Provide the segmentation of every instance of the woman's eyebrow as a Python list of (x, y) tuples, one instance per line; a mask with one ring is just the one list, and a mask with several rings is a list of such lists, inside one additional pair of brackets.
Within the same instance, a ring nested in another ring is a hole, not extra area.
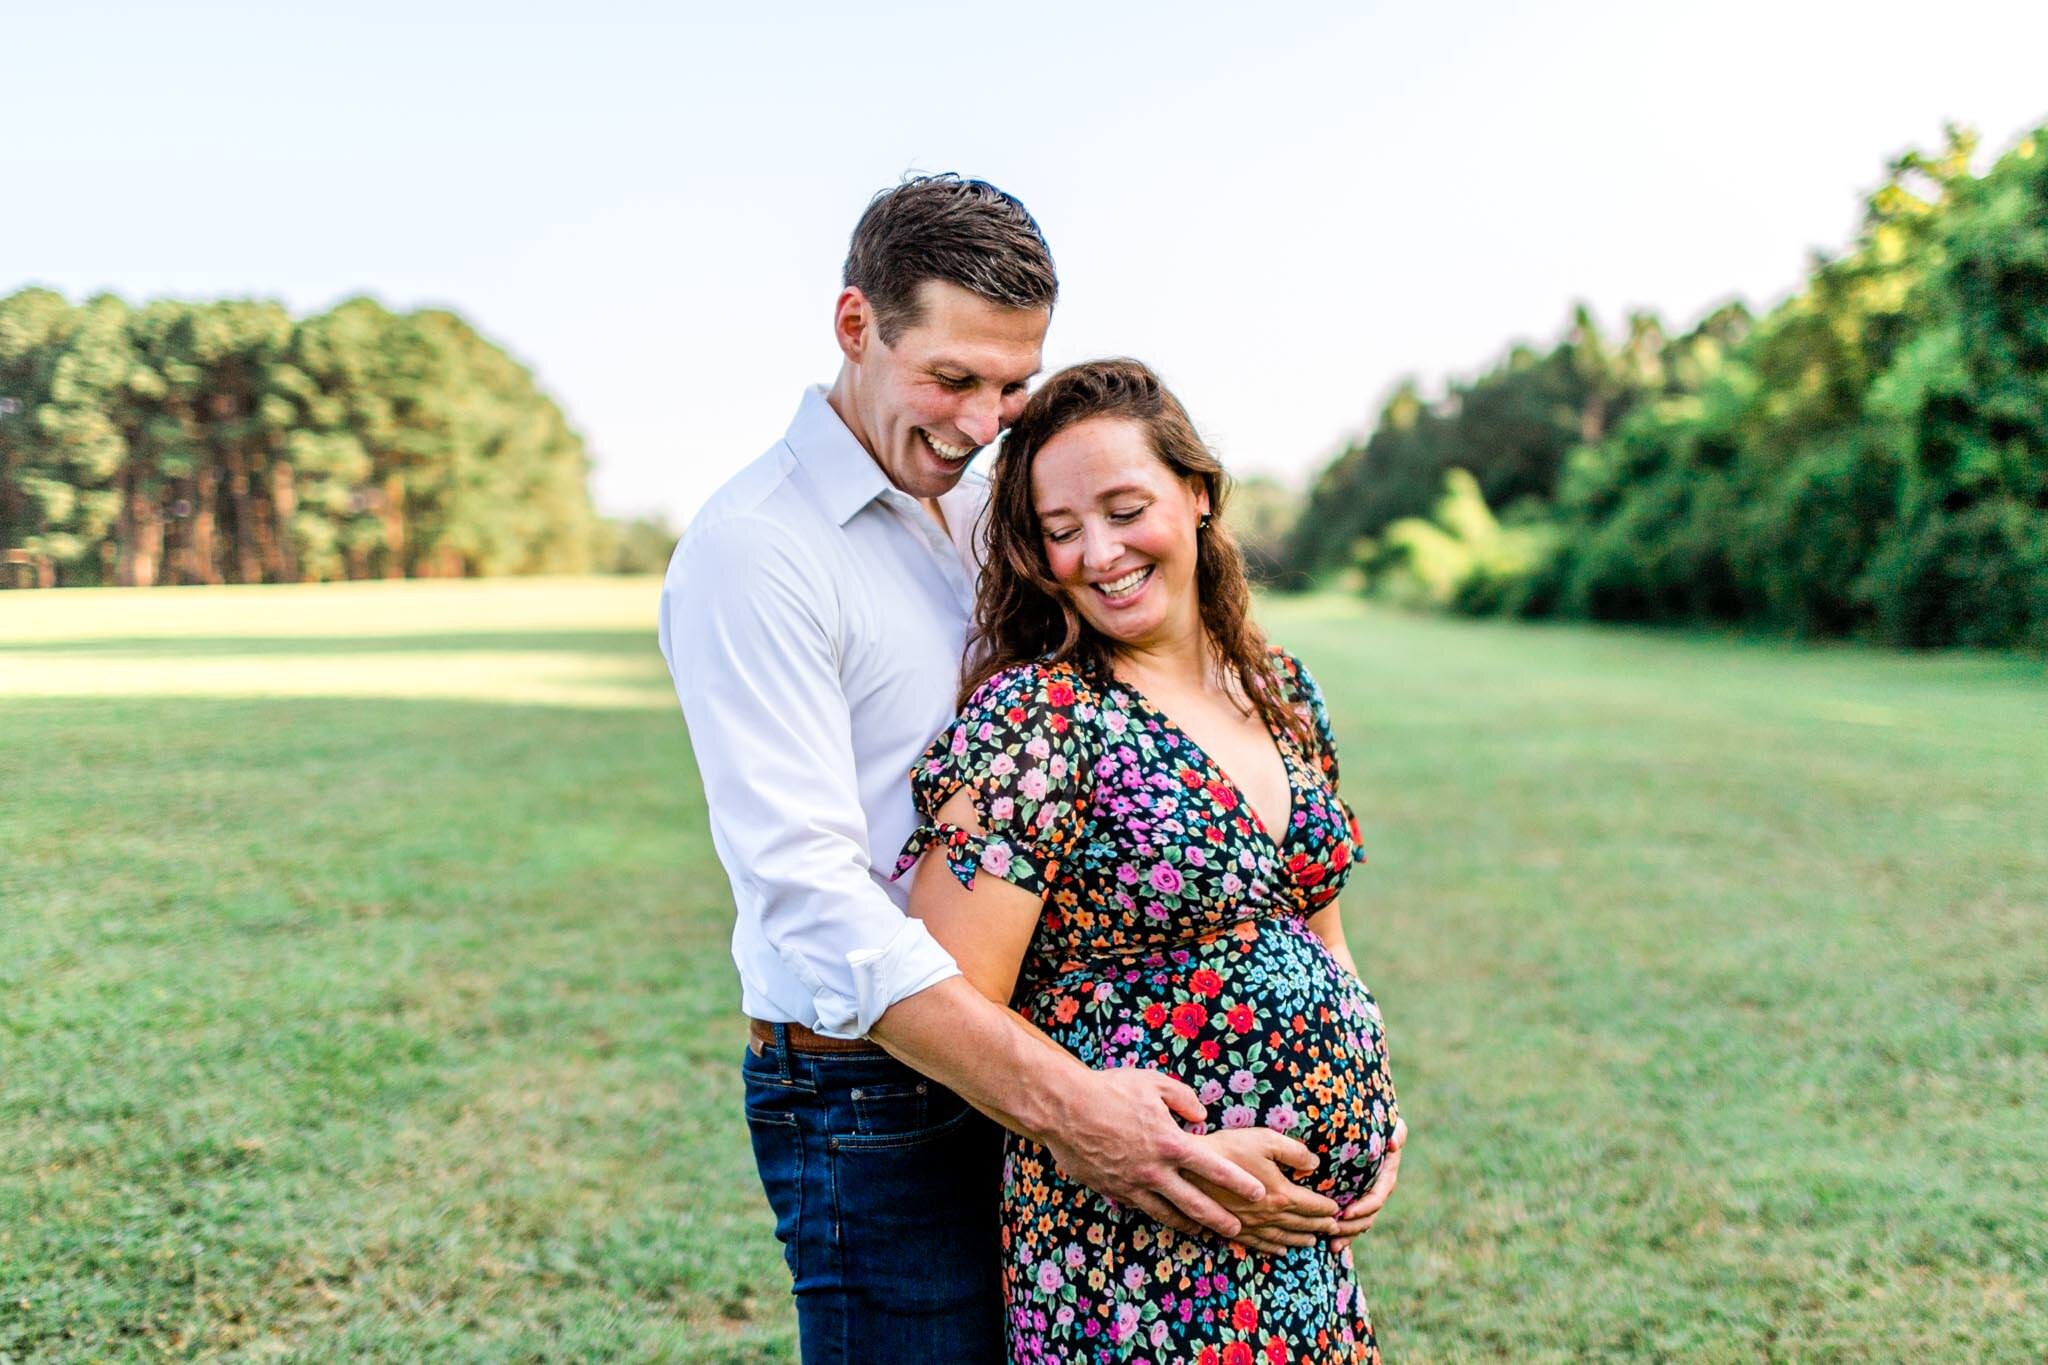
[[(1107, 502), (1116, 498), (1132, 494), (1145, 495), (1149, 494), (1150, 490), (1139, 485), (1121, 484), (1102, 491), (1097, 497), (1098, 502)], [(1044, 509), (1038, 509), (1037, 514), (1041, 520), (1057, 515), (1071, 515), (1070, 510), (1062, 506)]]

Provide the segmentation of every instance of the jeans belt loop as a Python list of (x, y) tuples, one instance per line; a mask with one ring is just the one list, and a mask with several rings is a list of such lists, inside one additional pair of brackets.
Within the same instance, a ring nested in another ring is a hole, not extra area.
[(793, 1082), (792, 1061), (792, 1054), (789, 1044), (787, 1023), (777, 1022), (773, 1027), (780, 1079), (786, 1084)]

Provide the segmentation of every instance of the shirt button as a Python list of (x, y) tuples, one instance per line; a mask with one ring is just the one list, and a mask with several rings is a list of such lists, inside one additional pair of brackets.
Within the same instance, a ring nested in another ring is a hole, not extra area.
[(860, 1100), (863, 1096), (862, 1089), (856, 1088), (850, 1091), (850, 1097), (854, 1100)]

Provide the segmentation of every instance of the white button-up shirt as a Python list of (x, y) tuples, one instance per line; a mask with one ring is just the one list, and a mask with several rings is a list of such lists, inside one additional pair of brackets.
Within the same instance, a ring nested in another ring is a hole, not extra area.
[(706, 796), (714, 845), (731, 882), (738, 917), (732, 942), (746, 1014), (844, 1037), (863, 1037), (891, 1004), (959, 972), (952, 958), (905, 908), (908, 883), (889, 880), (896, 856), (917, 822), (906, 774), (952, 717), (979, 561), (973, 542), (988, 485), (972, 474), (939, 500), (948, 530), (892, 484), (816, 388), (806, 393), (784, 438), (725, 484), (694, 518), (673, 554), (662, 590), (660, 644), (685, 715)]

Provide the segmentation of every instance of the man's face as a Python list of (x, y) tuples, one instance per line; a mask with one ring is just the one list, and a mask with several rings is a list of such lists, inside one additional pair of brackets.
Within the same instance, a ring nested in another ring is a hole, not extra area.
[(1027, 381), (1040, 370), (1042, 343), (1050, 319), (1049, 310), (1005, 308), (950, 283), (928, 280), (919, 285), (920, 319), (884, 344), (870, 310), (856, 350), (848, 350), (852, 427), (896, 487), (916, 498), (934, 498), (954, 487), (976, 453), (1019, 416), (1027, 398)]

